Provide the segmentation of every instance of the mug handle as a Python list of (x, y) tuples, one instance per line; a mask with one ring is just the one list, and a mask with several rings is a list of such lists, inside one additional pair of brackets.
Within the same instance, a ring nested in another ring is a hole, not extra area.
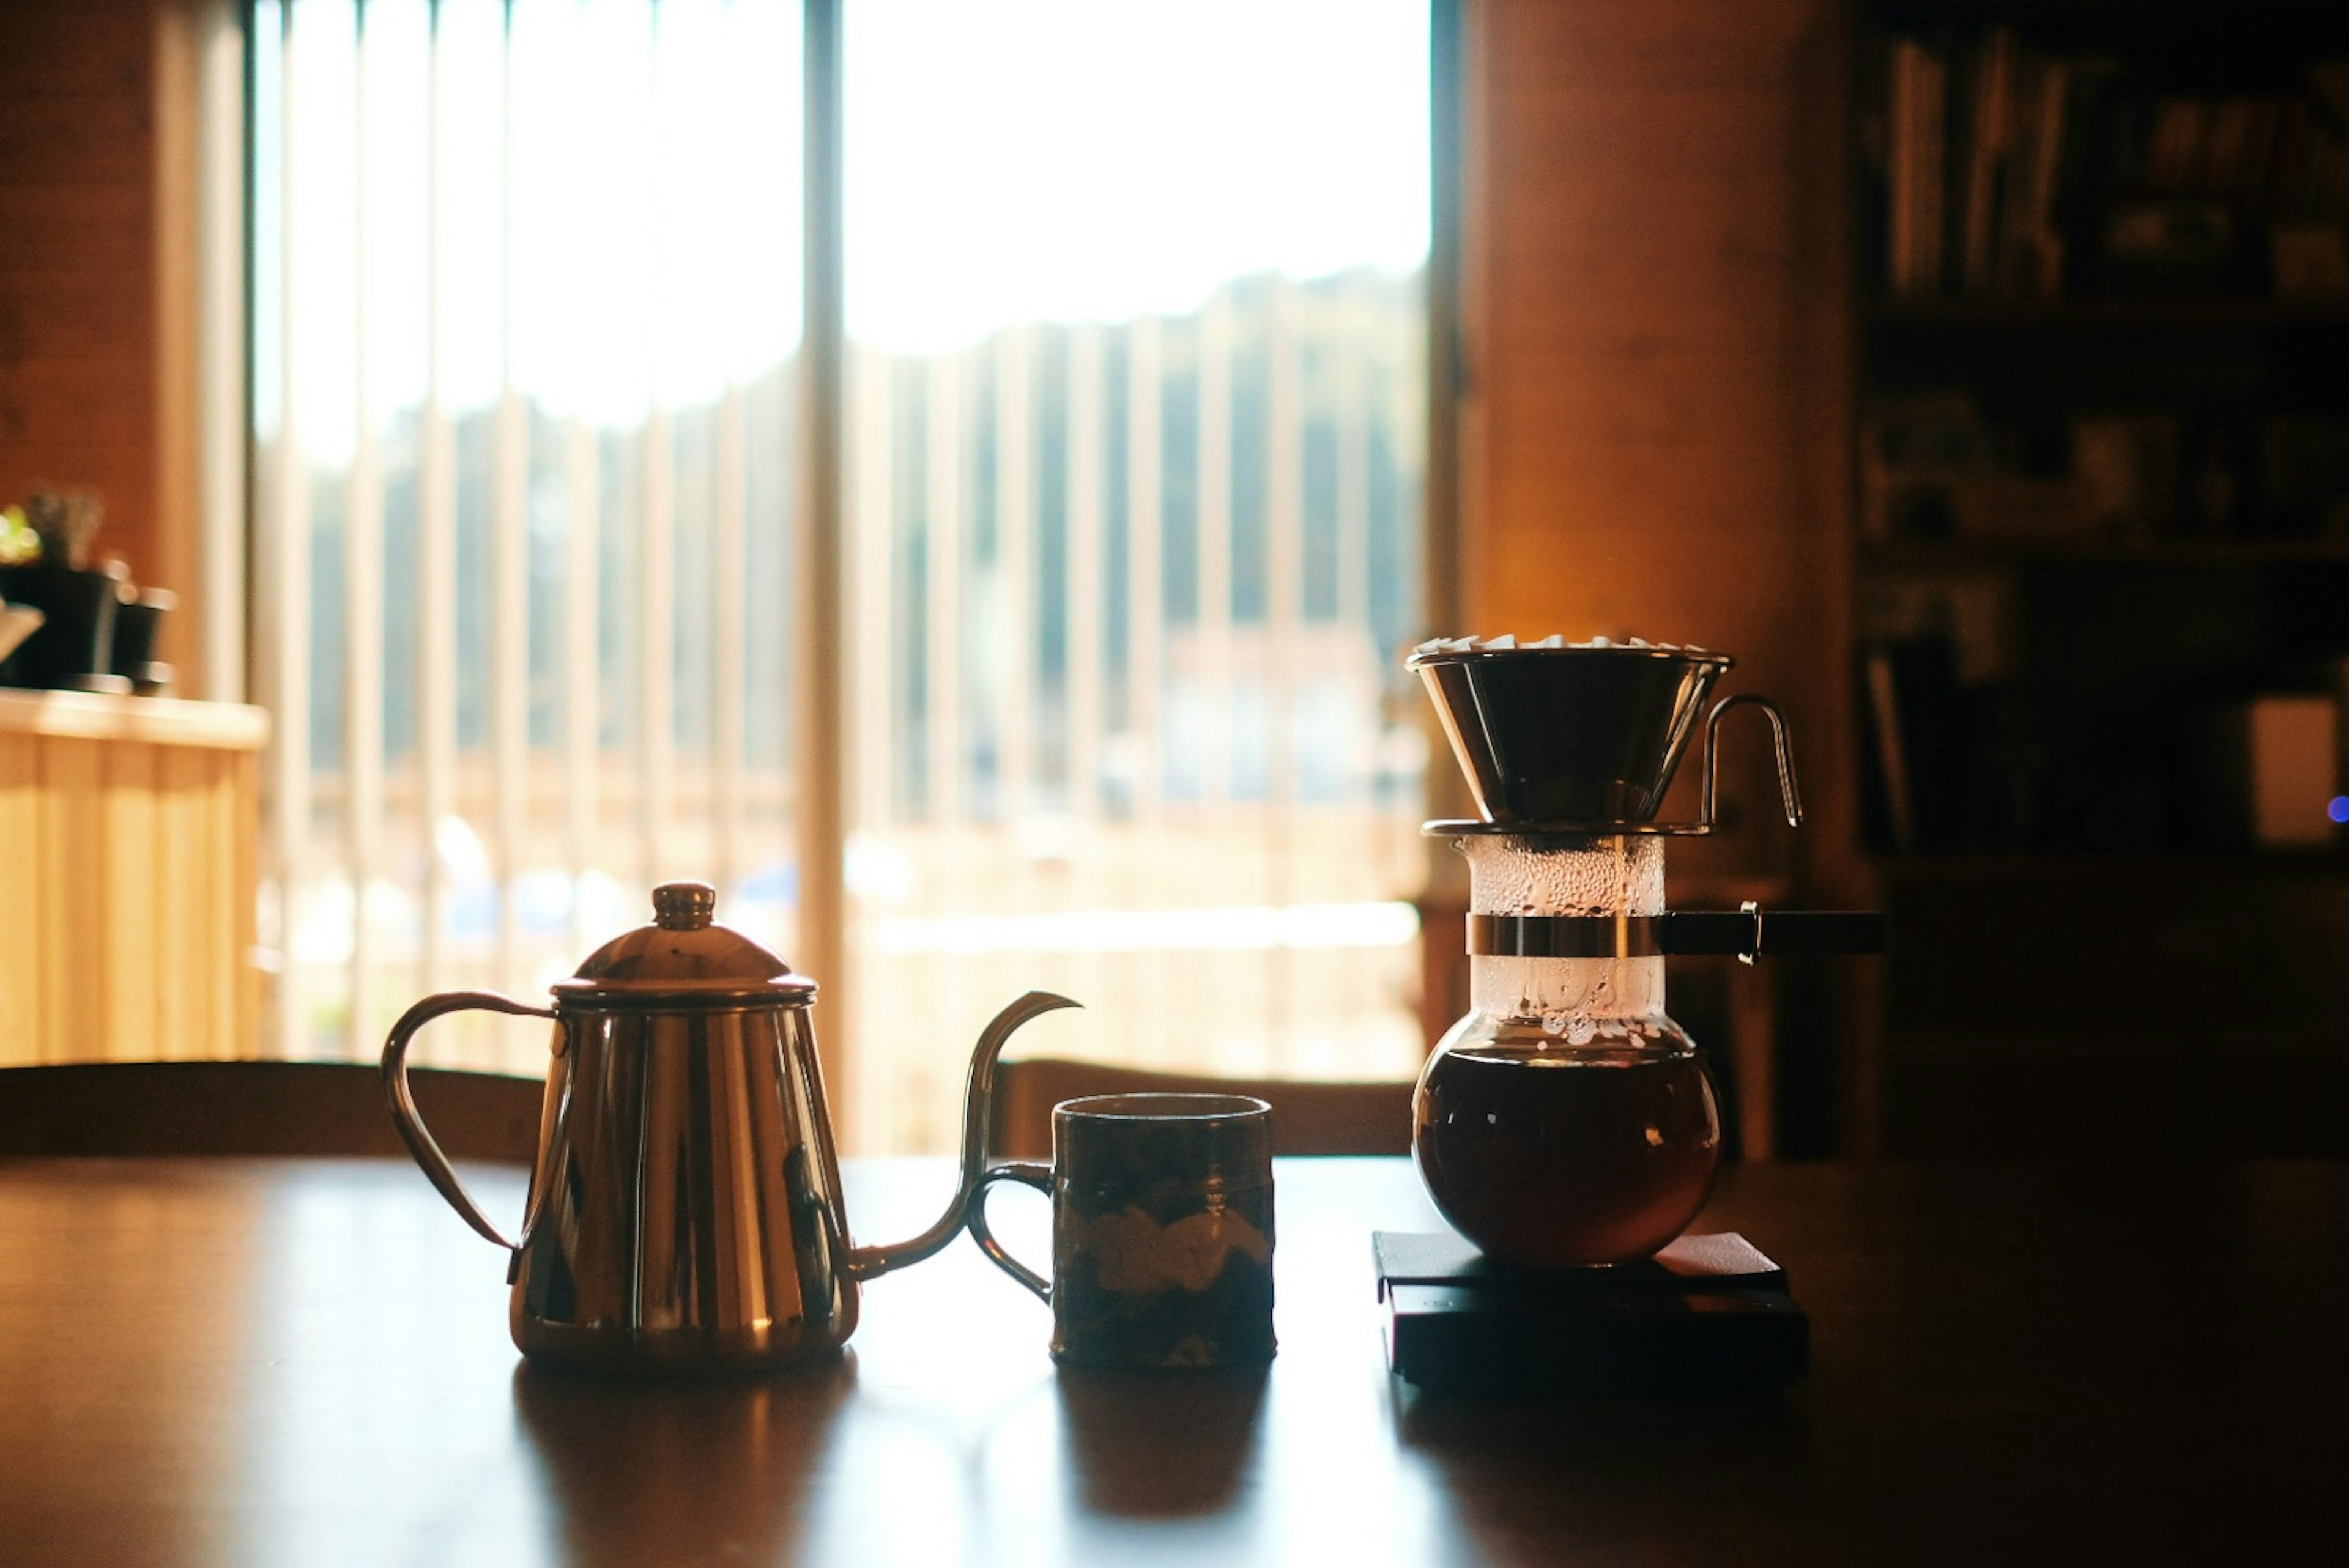
[(1012, 1257), (993, 1236), (985, 1218), (985, 1205), (989, 1186), (999, 1181), (1012, 1181), (1036, 1189), (1051, 1197), (1053, 1174), (1050, 1165), (1011, 1161), (988, 1170), (978, 1178), (966, 1209), (966, 1226), (987, 1256), (1049, 1306), (1051, 1300), (1051, 1285), (1047, 1280)]
[(488, 1220), (466, 1192), (449, 1161), (423, 1124), (411, 1096), (404, 1059), (412, 1035), (434, 1018), (458, 1010), (475, 1009), (555, 1020), (554, 1009), (531, 1006), (492, 992), (453, 992), (429, 996), (406, 1011), (389, 1030), (382, 1056), (382, 1071), (389, 1110), (400, 1136), (419, 1167), (451, 1207), (481, 1235), (511, 1252), (518, 1250)]

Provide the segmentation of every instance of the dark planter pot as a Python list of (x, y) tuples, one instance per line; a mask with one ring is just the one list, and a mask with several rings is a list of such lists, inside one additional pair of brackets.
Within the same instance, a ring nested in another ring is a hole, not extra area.
[(124, 599), (117, 605), (111, 653), (112, 673), (130, 681), (139, 695), (162, 695), (169, 687), (175, 675), (171, 665), (155, 657), (163, 614), (176, 606), (176, 595), (168, 590), (150, 588)]
[(40, 609), (45, 624), (0, 665), (0, 684), (19, 687), (128, 692), (131, 683), (112, 673), (112, 644), (121, 580), (109, 572), (36, 565), (0, 568), (0, 599)]

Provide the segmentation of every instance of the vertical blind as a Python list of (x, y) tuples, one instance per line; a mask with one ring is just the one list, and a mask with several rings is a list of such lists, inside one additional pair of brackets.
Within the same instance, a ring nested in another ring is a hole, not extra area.
[[(254, 694), (279, 719), (265, 800), (264, 943), (277, 954), (273, 1026), (285, 1053), (372, 1055), (397, 1010), (429, 989), (537, 991), (644, 913), (653, 882), (694, 875), (719, 884), (722, 919), (798, 957), (802, 863), (845, 866), (844, 965), (818, 1032), (848, 1047), (848, 1140), (867, 1150), (936, 1147), (951, 1135), (963, 1051), (997, 1005), (1039, 985), (1088, 1003), (1053, 1045), (1106, 1058), (1238, 1071), (1376, 1077), (1413, 1067), (1420, 738), (1396, 655), (1417, 635), (1424, 332), (1422, 269), (1409, 250), (1299, 263), (1268, 255), (1125, 295), (1091, 281), (1067, 299), (1023, 273), (1019, 245), (1050, 241), (1040, 211), (1184, 211), (1167, 160), (1231, 158), (1215, 146), (1154, 150), (1120, 129), (1121, 84), (1148, 69), (1098, 19), (1195, 39), (1195, 74), (1337, 27), (1385, 26), (1418, 55), (1418, 98), (1345, 112), (1401, 116), (1421, 161), (1369, 171), (1369, 191), (1425, 218), (1424, 8), (990, 5), (983, 38), (954, 7), (882, 0), (841, 6), (845, 52), (803, 56), (802, 7), (748, 0), (281, 0), (254, 6), (250, 38)], [(843, 73), (850, 351), (830, 387), (801, 342), (802, 163), (807, 69)], [(806, 398), (844, 411), (838, 579), (796, 583)], [(842, 756), (802, 757), (791, 716), (807, 661), (792, 644), (799, 590), (837, 596)], [(1087, 113), (1087, 170), (988, 136), (952, 98), (964, 91)], [(453, 1019), (426, 1037), (440, 1060), (533, 1067), (544, 1045), (526, 1026)], [(839, 769), (845, 820), (812, 840), (802, 804), (811, 768)], [(1283, 154), (1271, 124), (1250, 155), (1349, 178), (1327, 139)]]

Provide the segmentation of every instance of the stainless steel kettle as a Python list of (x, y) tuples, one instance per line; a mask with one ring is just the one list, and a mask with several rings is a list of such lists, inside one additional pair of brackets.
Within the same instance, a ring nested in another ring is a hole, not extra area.
[[(616, 937), (554, 987), (551, 1009), (486, 992), (441, 993), (417, 1003), (390, 1029), (381, 1059), (390, 1110), (402, 1138), (434, 1186), (477, 1232), (512, 1252), (510, 1326), (518, 1349), (534, 1360), (623, 1369), (756, 1371), (835, 1352), (856, 1327), (859, 1283), (936, 1253), (957, 1233), (982, 1164), (996, 1058), (1012, 1032), (1038, 1015), (1077, 1003), (1033, 991), (1004, 1008), (978, 1039), (967, 1082), (959, 1186), (936, 1222), (918, 1236), (887, 1246), (858, 1247), (851, 1241), (810, 1013), (817, 985), (744, 935), (714, 923), (715, 890), (699, 882), (667, 882), (653, 892), (654, 923)], [(536, 1161), (519, 1242), (509, 1242), (473, 1202), (415, 1110), (404, 1064), (410, 1039), (429, 1020), (465, 1008), (545, 1017), (555, 1023)]]

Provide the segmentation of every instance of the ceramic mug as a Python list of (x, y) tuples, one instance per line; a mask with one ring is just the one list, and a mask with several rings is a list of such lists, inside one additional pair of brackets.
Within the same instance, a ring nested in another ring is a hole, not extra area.
[[(1261, 1363), (1274, 1355), (1274, 1190), (1270, 1161), (1270, 1107), (1259, 1099), (1212, 1094), (1136, 1094), (1071, 1099), (1054, 1108), (1052, 1163), (1009, 1163), (986, 1171), (967, 1207), (967, 1226), (989, 1258), (1053, 1308), (1052, 1355), (1065, 1365), (1115, 1368), (1213, 1367)], [(1010, 1256), (989, 1232), (984, 1204), (999, 1181), (1020, 1182), (1048, 1193), (1052, 1202), (1052, 1277), (1049, 1281)]]

